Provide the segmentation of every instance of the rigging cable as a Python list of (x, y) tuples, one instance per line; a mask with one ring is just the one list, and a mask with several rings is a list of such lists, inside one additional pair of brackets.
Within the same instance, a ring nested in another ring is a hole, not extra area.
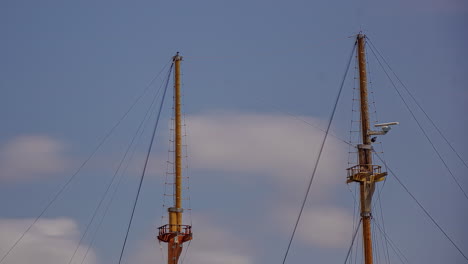
[[(86, 259), (88, 255), (90, 250), (94, 244), (97, 235), (105, 218), (110, 207), (113, 202), (116, 193), (124, 178), (124, 175), (128, 168), (128, 167), (132, 160), (136, 150), (136, 148), (134, 148), (126, 165), (117, 183), (115, 188), (112, 193), (108, 203), (107, 204), (103, 214), (92, 236), (85, 253), (81, 261), (81, 264), (83, 264)], [(140, 134), (138, 139), (136, 140), (139, 141), (141, 134)]]
[(147, 110), (144, 116), (132, 138), (123, 156), (120, 161), (118, 166), (115, 172), (107, 186), (105, 191), (93, 213), (91, 218), (87, 224), (86, 228), (77, 245), (74, 252), (69, 261), (68, 264), (71, 264), (77, 252), (80, 247), (83, 240), (88, 232), (90, 227), (94, 220), (98, 212), (101, 207), (104, 200), (107, 196), (108, 193), (117, 176), (121, 169), (123, 164), (127, 157), (131, 148), (134, 144), (137, 137), (139, 135), (145, 121), (157, 98), (159, 94), (162, 89), (162, 85), (157, 91), (152, 100), (150, 105)]
[(468, 262), (468, 258), (459, 247), (450, 237), (444, 230), (437, 222), (422, 205), (416, 198), (403, 183), (396, 175), (381, 157), (376, 153), (375, 152), (376, 155), (379, 159), (388, 169), (388, 170), (392, 175), (408, 194), (416, 203), (422, 210), (425, 214), (433, 223), (443, 234), (451, 243)]
[(382, 59), (383, 61), (405, 90), (410, 96), (417, 106), (423, 113), (429, 121), (448, 145), (456, 155), (466, 168), (468, 168), (468, 165), (458, 152), (449, 141), (439, 128), (432, 119), (423, 108), (416, 99), (407, 87), (398, 76), (395, 72), (390, 66), (383, 55), (381, 53), (368, 37), (367, 38), (368, 40), (371, 45)]
[[(389, 244), (399, 259), (402, 264), (408, 263), (408, 259), (406, 257), (393, 241), (391, 240), (387, 234), (380, 226), (374, 218), (373, 221), (374, 226), (376, 226), (382, 234), (384, 238)], [(402, 257), (403, 257), (405, 261), (403, 261)]]
[[(377, 112), (377, 108), (373, 83), (370, 61), (368, 59), (366, 62), (368, 71), (369, 87), (369, 91), (371, 95), (372, 101), (371, 108), (372, 106), (373, 110), (370, 115), (373, 116), (374, 120), (370, 121), (375, 124), (379, 122), (379, 117)], [(379, 207), (380, 211), (380, 216), (382, 223), (383, 230), (385, 231), (385, 224), (383, 211), (381, 199), (381, 193), (385, 186), (386, 182), (386, 178), (385, 178), (382, 186), (376, 186), (377, 191), (378, 195), (378, 203), (373, 204), (372, 209)], [(382, 242), (382, 251), (385, 261), (389, 264), (390, 262), (389, 258), (389, 254), (388, 244), (386, 240)], [(378, 142), (381, 150), (382, 157), (385, 158), (384, 153), (383, 146), (382, 142)], [(378, 248), (377, 247), (376, 253), (376, 258), (381, 260)], [(374, 239), (373, 241), (376, 241), (376, 247), (380, 246), (378, 245), (378, 240)], [(368, 57), (368, 50), (365, 51), (365, 56)], [(374, 231), (373, 236), (378, 236)]]
[(352, 238), (351, 243), (349, 248), (345, 259), (344, 264), (346, 264), (350, 255), (351, 254), (355, 239), (358, 232), (360, 228), (362, 221), (362, 219), (361, 219), (358, 224)]
[[(183, 144), (185, 151), (185, 158), (186, 166), (185, 166), (187, 178), (186, 179), (187, 191), (186, 191), (188, 199), (188, 204), (189, 220), (190, 226), (193, 226), (192, 217), (191, 193), (190, 188), (190, 175), (189, 170), (190, 166), (189, 159), (189, 152), (188, 150), (189, 142), (187, 130), (186, 113), (184, 113), (183, 116), (184, 137), (185, 144)], [(189, 251), (192, 240), (189, 240), (182, 259), (181, 264), (183, 264), (184, 263), (187, 256), (188, 251)], [(184, 91), (182, 94), (182, 103), (184, 107), (185, 105), (185, 100)], [(184, 87), (182, 84), (182, 88), (184, 89)]]
[[(452, 244), (460, 253), (461, 254), (468, 260), (466, 256), (454, 242), (442, 228), (429, 213), (416, 198), (412, 194), (409, 190), (399, 179), (388, 166), (388, 165), (376, 152), (375, 154), (377, 157), (384, 165), (391, 174), (396, 178), (398, 182), (405, 190), (417, 204), (422, 210), (430, 219), (436, 226)], [(294, 118), (307, 124), (314, 128), (321, 130), (316, 126), (311, 124), (297, 116), (293, 116)], [(353, 145), (345, 140), (338, 137), (334, 136), (335, 138), (348, 145), (353, 146)], [(391, 246), (392, 241), (388, 240)]]
[[(148, 114), (152, 111), (157, 94), (156, 94), (152, 102), (138, 128), (139, 134), (135, 144), (133, 144), (134, 147), (126, 165), (121, 174), (122, 175), (117, 183), (115, 188), (107, 204), (99, 223), (94, 232), (85, 254), (81, 262), (83, 264), (88, 254), (90, 249), (95, 241), (96, 236), (100, 229), (110, 207), (115, 197), (115, 195), (124, 177), (123, 175), (125, 174), (130, 164), (133, 159), (136, 149), (136, 146), (139, 144), (141, 137), (146, 129), (148, 123), (145, 123), (148, 118)], [(141, 127), (144, 122), (143, 128), (140, 131), (140, 127)], [(161, 86), (157, 93), (162, 89), (162, 84)]]
[[(382, 223), (383, 230), (385, 231), (385, 224), (383, 211), (381, 195), (382, 189), (383, 191), (384, 184), (381, 188), (377, 187), (378, 199), (378, 201), (380, 209), (380, 216)], [(385, 239), (385, 245), (382, 246), (385, 248), (385, 249), (383, 253), (387, 264), (390, 264), (390, 259), (388, 243), (387, 239)], [(387, 179), (385, 179), (384, 182), (385, 185)]]
[[(430, 219), (435, 225), (461, 254), (468, 260), (466, 256), (454, 242), (442, 228), (429, 213), (416, 198), (412, 194), (409, 190), (399, 179), (388, 166), (388, 165), (376, 152), (375, 154), (377, 157), (384, 165), (391, 174), (396, 178), (398, 182), (405, 190), (417, 204), (422, 210)], [(291, 114), (292, 117), (309, 125), (312, 127), (320, 130), (323, 131), (323, 130), (314, 125), (313, 125), (305, 120), (301, 119), (299, 116), (295, 116)], [(344, 143), (351, 146), (355, 147), (350, 143), (345, 140), (333, 135), (334, 134), (329, 134)], [(390, 243), (391, 246), (392, 241), (388, 239)]]
[(91, 153), (81, 164), (78, 168), (65, 183), (61, 186), (59, 190), (52, 198), (28, 227), (13, 244), (2, 257), (0, 260), (0, 264), (6, 259), (13, 250), (22, 240), (25, 236), (39, 220), (58, 198), (65, 190), (81, 171), (94, 156), (97, 152), (103, 145), (113, 133), (117, 128), (133, 109), (136, 105), (143, 97), (150, 88), (153, 83), (159, 76), (167, 66), (170, 63), (167, 63), (163, 68), (149, 83), (143, 91), (134, 101), (126, 111), (113, 126), (105, 135)]
[(331, 127), (332, 121), (333, 121), (338, 104), (344, 85), (349, 69), (353, 56), (356, 47), (356, 43), (355, 41), (352, 50), (351, 55), (348, 61), (344, 75), (341, 83), (340, 88), (335, 101), (332, 112), (328, 121), (327, 129), (326, 129), (325, 133), (317, 158), (315, 162), (315, 166), (310, 179), (308, 185), (304, 198), (302, 202), (300, 210), (295, 223), (294, 228), (289, 241), (282, 263), (285, 263), (296, 231), (303, 211), (313, 182), (324, 147), (327, 138)]
[(379, 59), (371, 46), (369, 46), (376, 59), (391, 83), (393, 87), (408, 110), (418, 126), (425, 137), (429, 142), (435, 152), (451, 176), (452, 178), (466, 198), (468, 201), (468, 195), (461, 185), (458, 180), (450, 169), (448, 165), (444, 159), (431, 140), (419, 121), (416, 117), (414, 113), (410, 108), (408, 104), (400, 92), (397, 88), (394, 82), (391, 78), (388, 73)]
[(156, 120), (151, 139), (148, 149), (142, 173), (140, 177), (140, 180), (136, 196), (134, 202), (129, 222), (127, 228), (125, 238), (122, 246), (120, 255), (119, 260), (119, 264), (121, 263), (126, 244), (131, 226), (133, 219), (136, 207), (139, 197), (142, 185), (146, 171), (148, 162), (151, 152), (156, 132), (159, 122), (161, 113), (169, 82), (173, 64), (171, 64), (171, 71), (169, 71), (169, 74), (167, 79), (166, 82), (161, 102), (157, 115)]

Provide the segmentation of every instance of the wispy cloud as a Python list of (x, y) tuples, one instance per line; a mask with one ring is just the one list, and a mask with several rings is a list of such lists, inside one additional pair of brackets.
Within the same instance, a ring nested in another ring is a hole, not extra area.
[(33, 179), (45, 175), (49, 176), (65, 170), (69, 166), (69, 161), (64, 154), (66, 148), (64, 143), (48, 136), (28, 135), (22, 135), (11, 139), (0, 148), (0, 179), (9, 180), (24, 180)]
[[(296, 238), (310, 246), (317, 246), (323, 248), (340, 248), (348, 246), (351, 237), (352, 231), (353, 218), (347, 209), (339, 208), (329, 205), (327, 206), (323, 206), (310, 208), (306, 208), (301, 218)], [(278, 224), (278, 226), (283, 227), (283, 233), (288, 234), (291, 230), (291, 223), (294, 223), (297, 214), (297, 210), (292, 210), (291, 207), (284, 206), (276, 211), (274, 216), (270, 219), (275, 219)]]
[[(323, 132), (295, 120), (288, 116), (280, 115), (244, 113), (221, 113), (219, 114), (197, 115), (189, 117), (190, 149), (192, 165), (195, 169), (237, 172), (239, 182), (242, 183), (253, 174), (267, 182), (275, 184), (282, 190), (282, 194), (271, 198), (274, 206), (248, 215), (263, 222), (274, 222), (285, 235), (290, 232), (296, 216), (300, 201), (313, 169), (320, 145), (324, 136)], [(314, 186), (321, 186), (313, 189), (309, 197), (314, 203), (305, 210), (300, 223), (297, 239), (309, 246), (316, 246), (324, 248), (341, 248), (349, 243), (353, 218), (349, 211), (336, 205), (330, 197), (337, 193), (336, 189), (345, 186), (345, 170), (346, 162), (343, 157), (347, 152), (346, 147), (332, 138), (329, 138), (316, 175)], [(324, 121), (309, 117), (301, 117), (311, 123), (320, 124)], [(311, 223), (306, 225), (301, 223)]]
[[(191, 157), (191, 166), (196, 169), (227, 171), (239, 172), (241, 178), (246, 172), (256, 173), (270, 177), (275, 181), (282, 184), (295, 184), (302, 183), (305, 178), (309, 176), (312, 171), (324, 133), (284, 115), (278, 115), (243, 113), (224, 113), (220, 114), (198, 115), (189, 116), (189, 146)], [(330, 168), (323, 171), (324, 180), (328, 183), (335, 183), (343, 180), (341, 176), (331, 169), (343, 156), (334, 154), (335, 155), (324, 155), (321, 164), (322, 168)], [(340, 154), (339, 150), (346, 151), (331, 138), (327, 145), (327, 150)], [(307, 117), (302, 117), (309, 122), (319, 124), (320, 120)]]
[(194, 217), (194, 225), (197, 229), (197, 235), (194, 239), (191, 251), (188, 257), (189, 263), (196, 264), (216, 264), (220, 263), (239, 264), (253, 264), (254, 262), (251, 256), (253, 252), (250, 252), (250, 246), (248, 241), (244, 238), (239, 237), (233, 230), (230, 230), (218, 223), (217, 223), (207, 215), (195, 214)]
[[(67, 263), (73, 252), (79, 240), (79, 231), (77, 225), (73, 220), (66, 218), (58, 218), (56, 219), (44, 219), (39, 221), (23, 239), (7, 258), (7, 263), (12, 264), (37, 263)], [(3, 255), (6, 251), (22, 233), (34, 219), (0, 219), (0, 252)], [(97, 263), (96, 256), (92, 249), (87, 258), (87, 263)]]

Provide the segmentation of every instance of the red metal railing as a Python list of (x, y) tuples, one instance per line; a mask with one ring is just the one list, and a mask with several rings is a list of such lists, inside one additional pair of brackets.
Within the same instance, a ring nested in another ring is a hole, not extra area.
[(184, 235), (188, 235), (192, 233), (191, 228), (193, 228), (189, 225), (173, 225), (167, 224), (158, 228), (160, 236), (169, 233), (173, 232), (171, 231), (172, 227), (176, 226), (178, 228), (174, 228), (177, 230), (181, 230), (179, 233), (179, 234)]

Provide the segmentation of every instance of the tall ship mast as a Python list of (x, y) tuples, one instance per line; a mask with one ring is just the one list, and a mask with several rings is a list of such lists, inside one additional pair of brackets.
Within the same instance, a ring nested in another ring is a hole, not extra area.
[(175, 74), (174, 75), (174, 119), (175, 135), (173, 143), (174, 143), (174, 187), (173, 206), (168, 208), (169, 223), (158, 228), (159, 229), (158, 240), (167, 244), (168, 257), (167, 262), (169, 264), (177, 264), (183, 248), (183, 244), (192, 239), (191, 225), (183, 225), (182, 219), (184, 210), (182, 204), (182, 155), (182, 125), (181, 102), (181, 63), (183, 58), (177, 53), (173, 58)]
[(383, 181), (388, 173), (382, 171), (381, 166), (373, 164), (372, 157), (373, 148), (372, 143), (376, 140), (371, 136), (378, 135), (384, 135), (390, 130), (390, 126), (398, 124), (397, 122), (378, 124), (374, 126), (381, 128), (381, 131), (372, 131), (370, 127), (368, 97), (366, 59), (365, 54), (366, 35), (359, 33), (357, 36), (357, 50), (359, 80), (361, 140), (361, 144), (356, 145), (358, 156), (358, 164), (347, 169), (347, 183), (355, 182), (359, 184), (360, 194), (360, 220), (362, 224), (362, 230), (364, 253), (364, 264), (373, 264), (372, 232), (371, 228), (372, 212), (372, 199), (376, 183)]

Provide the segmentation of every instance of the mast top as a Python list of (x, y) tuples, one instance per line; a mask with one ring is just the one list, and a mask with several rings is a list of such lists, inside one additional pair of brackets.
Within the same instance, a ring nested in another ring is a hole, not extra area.
[(179, 55), (179, 52), (176, 52), (176, 54), (173, 58), (174, 63), (176, 61), (182, 61), (183, 57)]

